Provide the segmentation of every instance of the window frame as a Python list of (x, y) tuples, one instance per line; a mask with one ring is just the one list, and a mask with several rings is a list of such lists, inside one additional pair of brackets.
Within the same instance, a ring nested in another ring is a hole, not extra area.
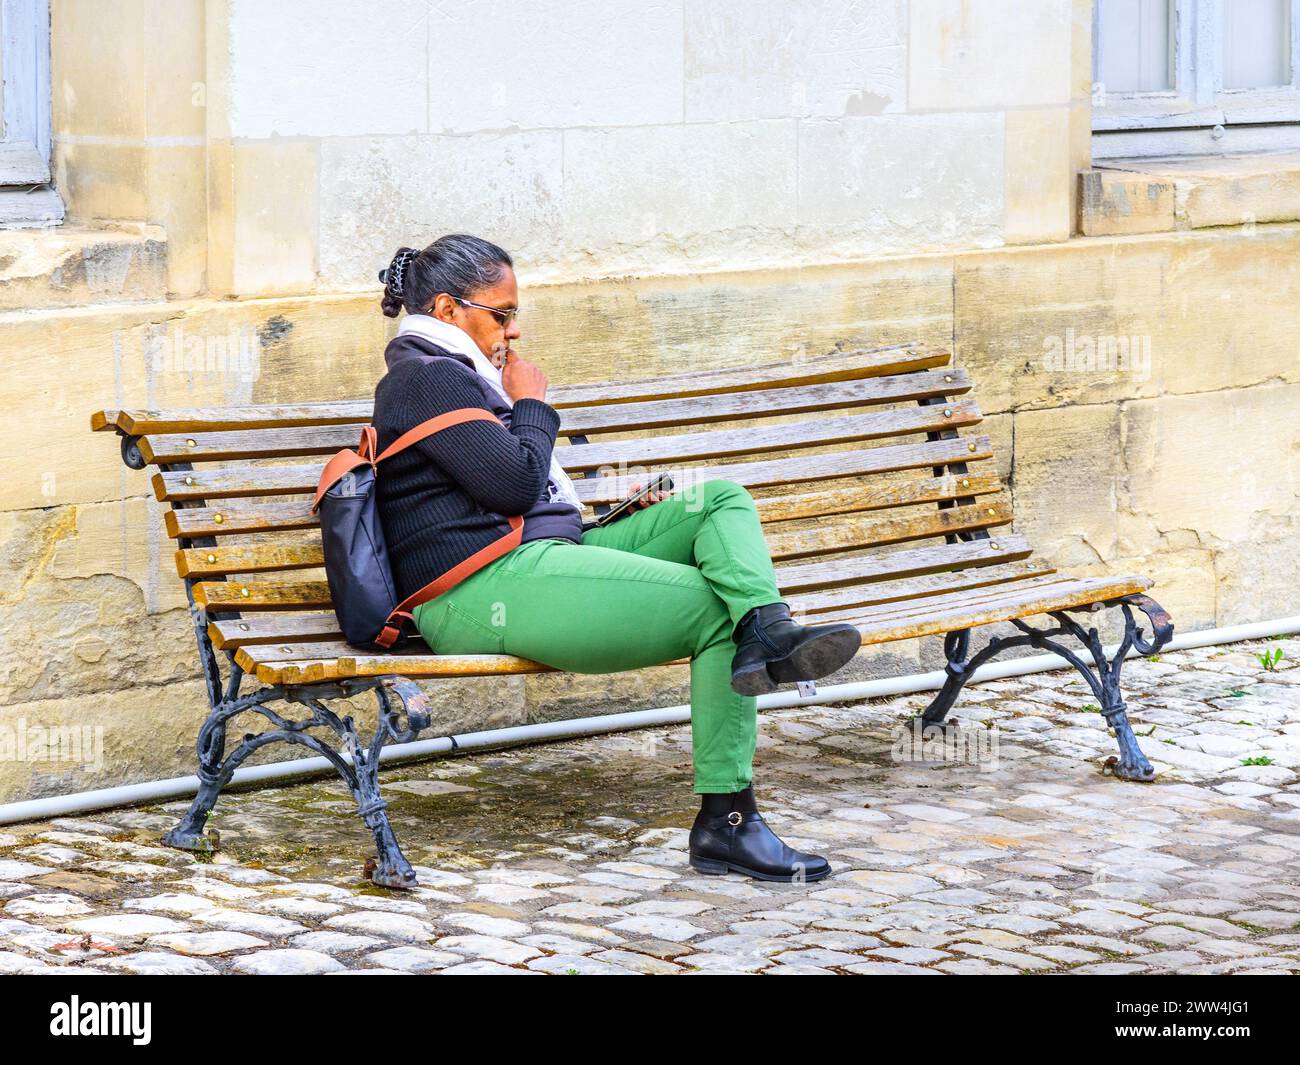
[(0, 185), (43, 185), (51, 180), (50, 162), (52, 141), (51, 118), (50, 27), (49, 0), (0, 0), (0, 66), (3, 72), (3, 132), (0, 136)]
[[(1246, 150), (1300, 148), (1300, 0), (1288, 0), (1290, 84), (1281, 87), (1223, 89), (1223, 18), (1226, 0), (1171, 0), (1174, 88), (1165, 91), (1107, 93), (1103, 84), (1094, 80), (1093, 110), (1094, 156), (1173, 154)], [(1092, 30), (1094, 79), (1101, 67), (1101, 19), (1105, 5), (1126, 0), (1094, 0)]]

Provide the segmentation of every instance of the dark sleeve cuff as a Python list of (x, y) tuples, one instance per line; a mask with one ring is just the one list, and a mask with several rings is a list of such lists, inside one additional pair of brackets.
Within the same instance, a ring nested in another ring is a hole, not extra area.
[(514, 402), (511, 414), (511, 426), (530, 426), (545, 430), (554, 440), (560, 425), (560, 417), (555, 409), (544, 401), (525, 397)]

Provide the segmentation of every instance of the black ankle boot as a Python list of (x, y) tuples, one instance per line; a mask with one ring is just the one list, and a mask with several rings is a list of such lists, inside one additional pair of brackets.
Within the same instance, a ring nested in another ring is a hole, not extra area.
[(729, 794), (705, 794), (689, 838), (689, 865), (703, 873), (717, 876), (734, 871), (765, 881), (792, 882), (809, 882), (823, 879), (832, 870), (824, 857), (792, 850), (773, 833), (757, 810), (751, 786), (740, 792)]
[(776, 690), (778, 684), (820, 679), (842, 668), (861, 647), (861, 638), (855, 626), (846, 622), (805, 627), (791, 620), (787, 603), (778, 602), (753, 608), (740, 619), (734, 634), (738, 647), (732, 663), (732, 688), (740, 694), (754, 696)]

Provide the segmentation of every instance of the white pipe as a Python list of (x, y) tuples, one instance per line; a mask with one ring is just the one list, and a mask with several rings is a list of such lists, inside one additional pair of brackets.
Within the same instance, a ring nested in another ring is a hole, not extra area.
[[(385, 747), (380, 754), (381, 763), (406, 761), (457, 750), (495, 748), (687, 722), (691, 719), (689, 704), (654, 709), (579, 718), (463, 734)], [(10, 824), (78, 813), (193, 796), (199, 787), (198, 777), (193, 775), (0, 805), (0, 824)], [(940, 689), (947, 676), (942, 670), (927, 673), (828, 686), (806, 699), (793, 692), (775, 693), (758, 697), (759, 709), (851, 701)], [(1300, 633), (1300, 615), (1272, 620), (1176, 635), (1163, 650), (1172, 651)], [(325, 758), (315, 757), (243, 767), (234, 772), (231, 785), (248, 785), (330, 773), (334, 769)], [(1066, 661), (1053, 653), (1017, 658), (979, 668), (969, 683), (1030, 674), (1068, 666)], [(1113, 645), (1105, 650), (1112, 655), (1116, 649)]]

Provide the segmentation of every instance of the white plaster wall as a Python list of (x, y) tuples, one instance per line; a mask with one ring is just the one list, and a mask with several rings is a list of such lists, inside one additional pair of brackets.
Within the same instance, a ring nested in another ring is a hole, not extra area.
[[(1038, 0), (1032, 5), (986, 0), (500, 0), (229, 0), (230, 128), (235, 141), (318, 140), (319, 218), (309, 261), (283, 266), (328, 290), (368, 286), (398, 244), (420, 244), (450, 230), (478, 231), (518, 253), (532, 280), (681, 272), (865, 258), (883, 254), (1062, 238), (1068, 207), (1067, 149), (1076, 0)], [(1030, 163), (1063, 179), (1046, 189), (1024, 176)], [(1008, 187), (1019, 197), (1051, 198), (1049, 203), (1008, 203)]]

